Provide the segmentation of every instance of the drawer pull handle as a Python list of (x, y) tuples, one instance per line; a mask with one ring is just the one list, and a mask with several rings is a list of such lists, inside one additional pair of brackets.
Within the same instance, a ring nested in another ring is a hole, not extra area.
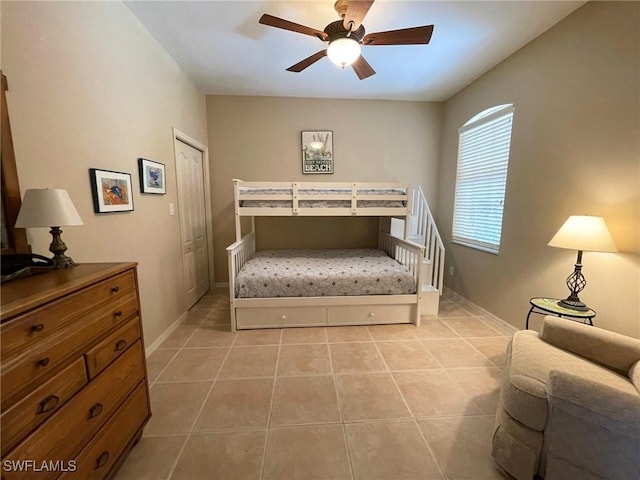
[(31, 327), (31, 331), (34, 332), (40, 332), (44, 329), (44, 325), (43, 323), (39, 323), (39, 324), (34, 325)]
[(118, 318), (122, 316), (123, 312), (121, 310), (114, 312), (114, 317)]
[(106, 450), (100, 454), (96, 461), (96, 467), (94, 468), (98, 469), (104, 466), (107, 462), (109, 458), (109, 454)]
[(281, 318), (281, 319), (286, 320), (286, 315), (282, 315)]
[(102, 411), (104, 406), (100, 403), (96, 403), (96, 404), (92, 406), (89, 410), (88, 416), (87, 418), (88, 420), (94, 418), (99, 415)]
[(111, 288), (111, 293), (116, 294), (114, 293), (118, 293), (120, 289), (119, 290), (119, 286), (116, 286)]
[(123, 339), (121, 339), (116, 342), (114, 350), (116, 352), (122, 351), (126, 348), (127, 344), (127, 341)]
[(37, 365), (43, 367), (47, 366), (50, 362), (50, 358), (46, 357), (39, 360), (38, 359)]
[(43, 399), (40, 403), (36, 414), (40, 414), (48, 412), (54, 409), (57, 405), (59, 401), (59, 397), (54, 395), (50, 395)]

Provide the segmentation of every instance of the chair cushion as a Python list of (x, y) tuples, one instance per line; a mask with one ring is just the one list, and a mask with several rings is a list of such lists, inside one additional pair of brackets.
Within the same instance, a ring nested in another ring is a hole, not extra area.
[(539, 431), (543, 431), (547, 421), (548, 407), (546, 384), (551, 370), (564, 371), (602, 383), (627, 392), (637, 392), (629, 379), (593, 362), (549, 344), (539, 338), (535, 331), (520, 331), (515, 333), (508, 348), (501, 394), (501, 400), (504, 408), (510, 416), (532, 429)]

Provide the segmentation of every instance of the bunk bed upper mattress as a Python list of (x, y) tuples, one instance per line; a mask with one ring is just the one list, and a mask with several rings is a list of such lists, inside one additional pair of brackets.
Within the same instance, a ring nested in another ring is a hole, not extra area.
[(405, 267), (389, 256), (384, 251), (371, 249), (332, 249), (330, 250), (268, 250), (256, 252), (246, 263), (237, 276), (235, 288), (237, 298), (307, 297), (324, 296), (390, 295), (416, 294), (416, 281)]
[[(319, 197), (312, 199), (299, 199), (299, 207), (306, 208), (350, 208), (352, 189), (348, 188), (330, 188), (324, 187), (312, 188), (299, 188), (298, 195)], [(273, 199), (244, 199), (239, 201), (239, 207), (286, 208), (291, 206), (291, 200)], [(242, 196), (253, 195), (286, 195), (293, 196), (293, 188), (287, 188), (239, 187), (239, 192)], [(384, 208), (394, 208), (407, 206), (405, 200), (384, 199), (368, 200), (358, 199), (358, 207), (363, 208), (371, 207)], [(357, 195), (369, 195), (402, 196), (407, 194), (406, 189), (398, 188), (363, 188), (357, 188)], [(336, 200), (335, 196), (340, 196), (345, 198)], [(329, 199), (321, 198), (324, 196), (333, 196)]]

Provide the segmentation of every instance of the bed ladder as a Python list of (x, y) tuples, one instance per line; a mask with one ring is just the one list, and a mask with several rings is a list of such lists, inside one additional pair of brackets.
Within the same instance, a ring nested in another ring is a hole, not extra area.
[(413, 187), (412, 204), (412, 211), (409, 217), (408, 224), (405, 224), (405, 239), (425, 246), (425, 258), (424, 260), (427, 271), (425, 283), (422, 291), (437, 290), (441, 296), (443, 289), (445, 251), (443, 243), (421, 186)]

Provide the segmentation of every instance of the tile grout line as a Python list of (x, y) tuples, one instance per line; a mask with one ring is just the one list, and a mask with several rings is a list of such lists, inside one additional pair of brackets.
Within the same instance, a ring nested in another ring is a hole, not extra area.
[[(329, 360), (331, 375), (334, 388), (334, 392), (339, 413), (339, 418), (347, 455), (347, 459), (349, 463), (349, 467), (351, 479), (355, 479), (355, 472), (351, 455), (348, 437), (346, 431), (344, 416), (342, 408), (342, 404), (338, 390), (337, 380), (332, 357), (330, 344), (328, 341), (327, 346), (327, 351)], [(371, 336), (367, 328), (367, 332), (371, 338)], [(328, 340), (328, 331), (327, 333), (327, 342)]]
[(148, 386), (149, 390), (157, 383), (158, 383), (158, 380), (167, 369), (171, 363), (177, 356), (180, 353), (181, 349), (176, 349), (176, 351), (169, 361), (166, 364), (160, 371), (156, 376), (154, 380), (150, 382)]
[(280, 355), (282, 347), (282, 343), (284, 335), (284, 330), (280, 328), (280, 336), (279, 340), (275, 366), (274, 365), (273, 382), (269, 410), (267, 418), (264, 445), (260, 468), (259, 477), (260, 480), (264, 478), (267, 453), (271, 428), (271, 421), (273, 406), (275, 399), (275, 392), (277, 381), (277, 376), (280, 359)]
[[(168, 473), (167, 480), (170, 480), (184, 451), (189, 440), (190, 439), (196, 424), (201, 415), (205, 405), (213, 389), (225, 363), (237, 338), (237, 334), (235, 334), (226, 354), (220, 365), (206, 394), (191, 426), (187, 434), (184, 442), (174, 461), (172, 466)], [(196, 330), (192, 335), (195, 335)], [(186, 341), (184, 345), (186, 345)], [(181, 347), (180, 351), (182, 351)]]
[[(469, 345), (473, 350), (477, 352), (489, 361), (489, 363), (497, 368), (501, 369), (503, 368), (499, 365), (495, 364), (490, 358), (478, 349), (470, 342), (466, 340), (466, 337), (462, 339), (466, 341), (464, 342)], [(485, 367), (488, 368), (493, 368), (491, 367)], [(478, 337), (473, 337), (476, 338)], [(491, 337), (494, 338), (496, 337)], [(469, 368), (471, 367), (466, 367)]]
[[(410, 415), (410, 417), (418, 431), (419, 434), (423, 441), (443, 479), (448, 479), (436, 456), (419, 426), (417, 422), (416, 418), (396, 380), (389, 367), (386, 360), (379, 349), (377, 342), (375, 342), (376, 350), (377, 350), (389, 372), (391, 378)], [(427, 348), (423, 344), (423, 348)]]

